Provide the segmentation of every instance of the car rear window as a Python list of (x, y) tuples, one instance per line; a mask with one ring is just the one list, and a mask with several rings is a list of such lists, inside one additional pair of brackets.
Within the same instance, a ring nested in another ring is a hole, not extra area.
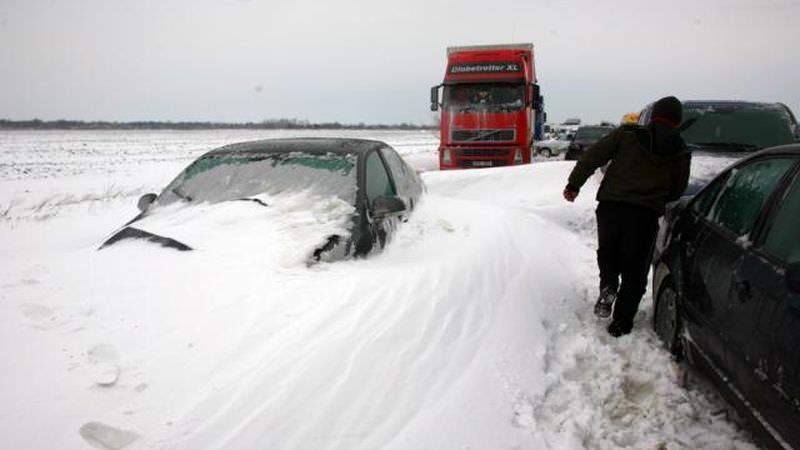
[[(786, 110), (769, 105), (757, 106), (721, 105), (723, 106), (701, 106), (684, 108), (683, 117), (684, 123), (694, 119), (693, 124), (681, 133), (687, 144), (714, 147), (720, 151), (751, 151), (767, 147), (793, 143), (794, 139), (793, 121)], [(739, 144), (743, 147), (738, 148), (733, 144)]]

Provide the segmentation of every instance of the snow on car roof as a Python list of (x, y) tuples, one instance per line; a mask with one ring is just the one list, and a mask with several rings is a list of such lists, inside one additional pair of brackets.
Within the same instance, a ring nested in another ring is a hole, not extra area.
[(280, 139), (269, 139), (243, 142), (224, 146), (210, 151), (206, 155), (212, 155), (232, 153), (272, 153), (277, 152), (340, 153), (360, 154), (385, 145), (383, 142), (374, 140), (346, 138), (284, 138)]

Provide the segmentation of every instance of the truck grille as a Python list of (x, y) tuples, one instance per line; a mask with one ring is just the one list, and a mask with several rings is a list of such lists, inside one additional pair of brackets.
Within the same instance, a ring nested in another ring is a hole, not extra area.
[(451, 130), (451, 138), (453, 142), (462, 142), (469, 141), (474, 142), (497, 141), (515, 141), (515, 129), (485, 129), (481, 130), (461, 129)]
[(502, 157), (508, 157), (509, 153), (509, 149), (456, 149), (456, 155), (459, 157), (483, 157), (487, 158)]
[(496, 167), (500, 167), (507, 166), (508, 162), (504, 160), (491, 160), (487, 161), (475, 160), (463, 160), (459, 163), (460, 167), (468, 168), (477, 168)]

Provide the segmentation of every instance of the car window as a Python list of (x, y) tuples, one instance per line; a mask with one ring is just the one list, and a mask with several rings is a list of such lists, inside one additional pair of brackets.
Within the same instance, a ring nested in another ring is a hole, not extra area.
[(366, 191), (368, 202), (371, 204), (377, 197), (384, 196), (392, 196), (396, 195), (395, 190), (386, 171), (385, 167), (377, 151), (373, 151), (368, 156), (366, 162), (366, 169), (365, 173), (366, 181)]
[(335, 196), (351, 204), (355, 203), (357, 188), (357, 174), (354, 169), (358, 157), (354, 154), (318, 153), (296, 151), (263, 153), (225, 153), (204, 155), (186, 168), (164, 190), (158, 198), (160, 206), (181, 201), (200, 203), (206, 202), (214, 203), (251, 197), (263, 194), (272, 196), (303, 192), (316, 196)]
[(795, 264), (800, 263), (800, 177), (795, 177), (793, 185), (780, 203), (772, 221), (764, 243), (764, 250), (787, 264)]
[(691, 207), (693, 211), (697, 212), (700, 216), (706, 216), (714, 201), (722, 188), (725, 184), (729, 174), (725, 174), (713, 180), (705, 190), (698, 194)]
[(718, 199), (711, 209), (709, 217), (712, 222), (732, 232), (737, 236), (747, 235), (752, 229), (765, 202), (787, 170), (794, 164), (795, 160), (788, 158), (771, 158), (757, 160), (733, 170)]
[(381, 151), (387, 164), (391, 170), (392, 173), (396, 178), (399, 177), (405, 176), (408, 170), (406, 165), (397, 153), (393, 150), (389, 148), (383, 148)]
[(420, 188), (421, 181), (418, 175), (401, 157), (395, 150), (389, 147), (384, 147), (382, 151), (385, 160), (392, 173), (398, 195), (409, 196), (413, 196), (418, 195)]
[(794, 140), (791, 117), (784, 109), (774, 106), (698, 105), (683, 108), (683, 121), (695, 120), (693, 124), (685, 130), (681, 134), (687, 144), (691, 145), (695, 144), (725, 151), (734, 151), (738, 148), (731, 144), (741, 144), (745, 146), (737, 150), (750, 150), (792, 143)]

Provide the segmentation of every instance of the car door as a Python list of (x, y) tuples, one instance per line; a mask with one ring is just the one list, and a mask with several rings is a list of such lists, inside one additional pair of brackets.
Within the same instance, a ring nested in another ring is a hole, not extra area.
[(764, 417), (793, 445), (800, 446), (800, 429), (796, 426), (800, 421), (800, 292), (789, 283), (787, 278), (800, 270), (800, 180), (795, 170), (785, 190), (780, 191), (773, 202), (772, 213), (764, 222), (758, 241), (746, 254), (734, 273), (735, 297), (731, 303), (729, 327), (731, 331), (730, 352), (735, 370), (733, 376), (737, 385), (750, 395), (750, 400)]
[(398, 194), (395, 185), (389, 174), (379, 151), (373, 150), (368, 153), (365, 159), (364, 181), (367, 216), (367, 226), (372, 239), (373, 244), (377, 243), (381, 248), (385, 245), (388, 235), (393, 232), (397, 221), (397, 217), (377, 217), (373, 214), (374, 208), (375, 200), (381, 197), (394, 197)]
[[(744, 255), (751, 245), (750, 236), (756, 225), (764, 206), (780, 180), (794, 164), (794, 160), (785, 158), (762, 158), (747, 162), (733, 169), (704, 219), (704, 235), (694, 243), (694, 258), (688, 295), (700, 308), (706, 331), (697, 334), (698, 344), (703, 346), (706, 354), (717, 367), (727, 367), (730, 363), (728, 353), (732, 347), (741, 344), (741, 335), (751, 335), (756, 327), (749, 321), (740, 322), (756, 313), (761, 306), (757, 302), (732, 304), (740, 285), (733, 277), (734, 269), (739, 266)], [(739, 308), (734, 317), (731, 312), (733, 305)], [(734, 339), (738, 342), (734, 345), (730, 339)], [(733, 324), (734, 318), (741, 319)], [(691, 247), (692, 243), (687, 243), (687, 247)], [(755, 345), (752, 341), (748, 341), (750, 345)]]
[(724, 358), (724, 354), (719, 327), (719, 308), (707, 291), (706, 284), (708, 277), (706, 271), (711, 252), (707, 250), (714, 247), (713, 243), (705, 243), (711, 233), (711, 228), (708, 222), (708, 214), (720, 192), (726, 184), (729, 172), (713, 181), (706, 189), (695, 197), (689, 207), (689, 212), (680, 218), (673, 232), (675, 242), (670, 245), (677, 254), (677, 264), (673, 263), (674, 276), (678, 282), (686, 320), (684, 325), (692, 341), (707, 355), (713, 355), (713, 360), (721, 364)]
[(719, 368), (726, 368), (725, 372), (744, 382), (745, 373), (754, 373), (758, 364), (752, 357), (763, 352), (766, 342), (756, 338), (757, 321), (753, 319), (762, 313), (763, 302), (751, 296), (746, 284), (737, 278), (735, 271), (752, 251), (752, 237), (764, 209), (779, 182), (795, 164), (795, 159), (780, 157), (765, 157), (748, 161), (733, 169), (708, 213), (708, 236), (697, 250), (695, 291), (691, 295), (701, 296), (714, 306), (713, 332), (717, 334), (711, 339), (717, 344), (709, 355)]

